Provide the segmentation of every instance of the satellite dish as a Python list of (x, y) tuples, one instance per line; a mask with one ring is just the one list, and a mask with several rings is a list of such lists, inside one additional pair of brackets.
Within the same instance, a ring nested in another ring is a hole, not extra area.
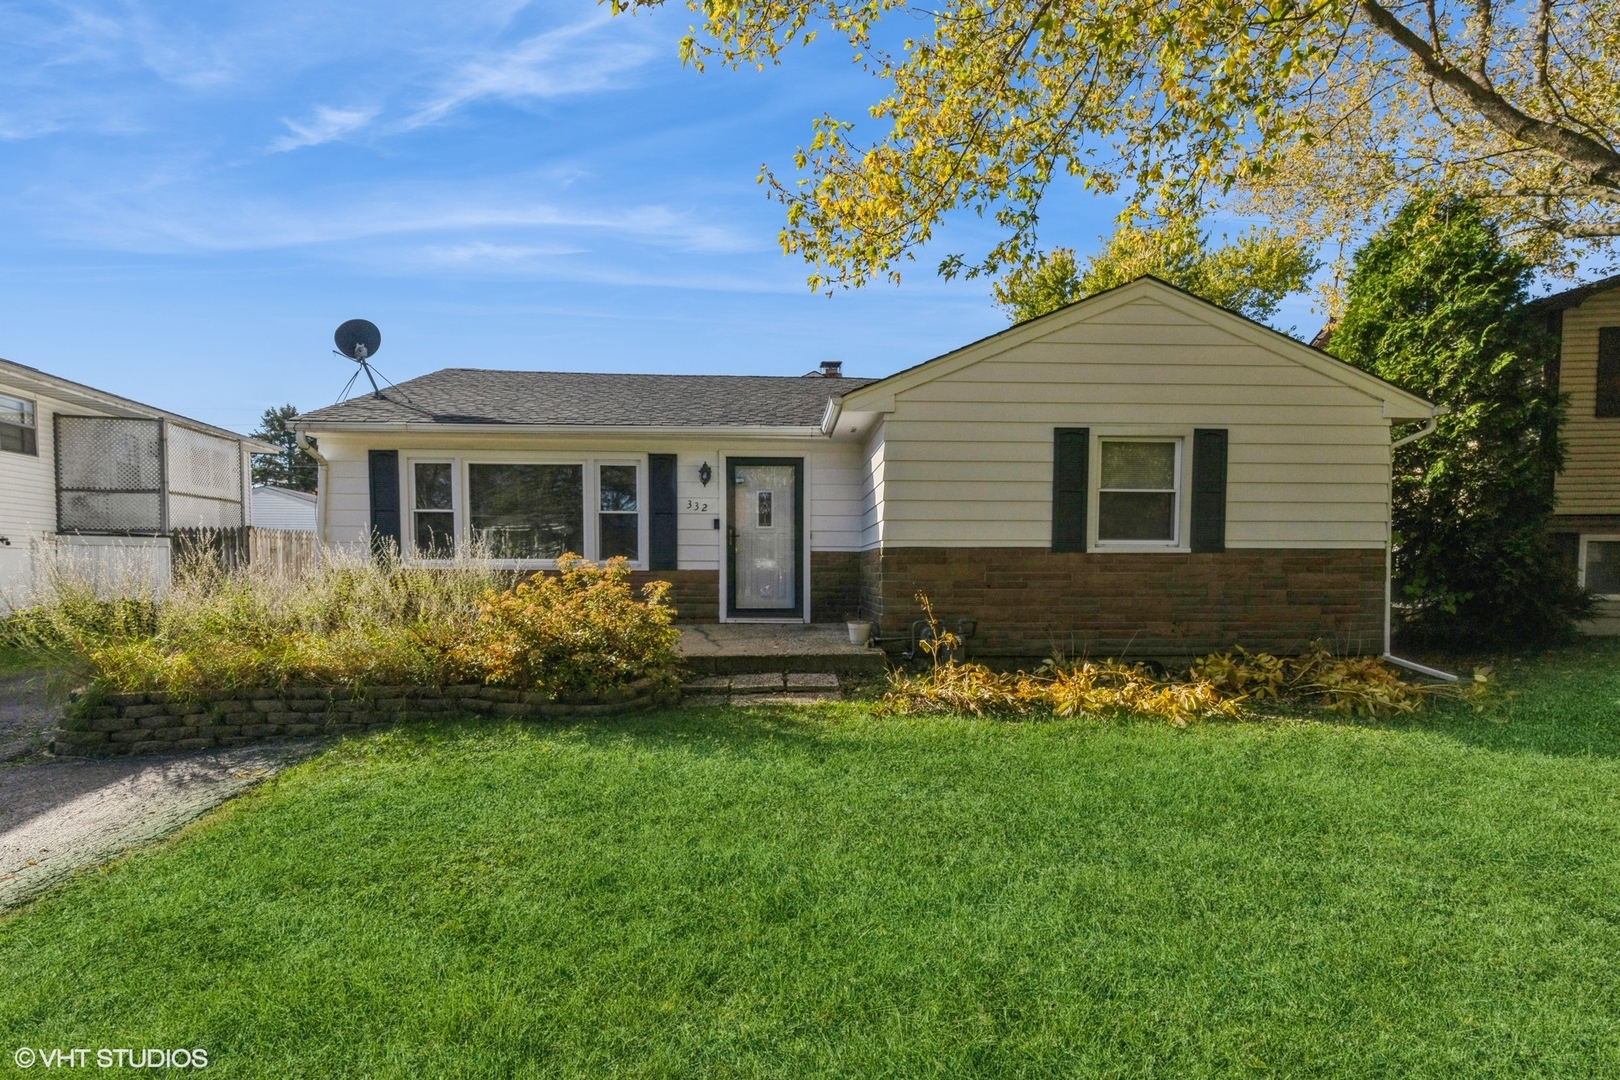
[(362, 364), (379, 350), (381, 339), (380, 332), (376, 325), (366, 319), (352, 319), (340, 324), (334, 335), (334, 340), (339, 352), (350, 359)]

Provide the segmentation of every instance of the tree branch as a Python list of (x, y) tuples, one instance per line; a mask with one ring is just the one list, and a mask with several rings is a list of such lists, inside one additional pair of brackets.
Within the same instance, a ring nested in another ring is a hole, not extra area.
[(1484, 85), (1441, 55), (1390, 11), (1374, 0), (1359, 0), (1360, 9), (1374, 26), (1416, 58), (1426, 74), (1460, 94), (1487, 122), (1515, 140), (1553, 155), (1576, 169), (1591, 183), (1599, 186), (1620, 189), (1620, 153), (1595, 139), (1552, 123), (1534, 118), (1517, 108), (1491, 87)]

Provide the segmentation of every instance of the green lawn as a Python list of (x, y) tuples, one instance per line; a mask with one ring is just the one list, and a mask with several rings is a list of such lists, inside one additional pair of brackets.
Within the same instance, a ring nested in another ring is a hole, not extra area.
[(1398, 725), (1301, 720), (1171, 730), (1149, 724), (880, 719), (856, 704), (799, 711), (699, 711), (567, 726), (474, 723), (415, 727), (344, 744), (160, 846), (59, 890), (0, 924), (0, 1046), (206, 1047), (210, 1075), (239, 1076), (1389, 1076), (1620, 1076), (1620, 648), (1595, 644), (1500, 668), (1513, 695), (1480, 715), (1459, 708)]

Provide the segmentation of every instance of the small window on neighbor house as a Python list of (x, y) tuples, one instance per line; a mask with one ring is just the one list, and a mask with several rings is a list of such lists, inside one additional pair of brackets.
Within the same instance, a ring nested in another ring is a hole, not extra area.
[(1620, 596), (1620, 538), (1598, 540), (1589, 538), (1583, 543), (1582, 582), (1585, 588), (1597, 595), (1608, 596)]
[(37, 455), (37, 434), (35, 404), (31, 401), (0, 395), (0, 451)]
[(414, 464), (413, 528), (414, 548), (418, 555), (431, 558), (449, 558), (454, 556), (453, 467), (450, 463), (435, 462)]
[(639, 537), (638, 466), (631, 464), (604, 464), (599, 467), (599, 487), (598, 558), (603, 560), (621, 556), (632, 561), (639, 559)]
[(1175, 440), (1101, 439), (1100, 444), (1100, 478), (1098, 502), (1098, 543), (1175, 543), (1177, 539), (1179, 442)]
[(1620, 417), (1620, 327), (1604, 327), (1599, 329), (1599, 343), (1597, 365), (1595, 417)]

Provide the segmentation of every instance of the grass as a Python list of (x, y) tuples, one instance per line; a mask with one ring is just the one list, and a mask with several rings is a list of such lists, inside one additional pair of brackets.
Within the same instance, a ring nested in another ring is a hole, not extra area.
[(874, 718), (858, 704), (799, 711), (693, 711), (570, 726), (459, 724), (417, 726), (343, 744), (161, 845), (56, 891), (0, 924), (0, 1043), (10, 1046), (207, 1047), (213, 1076), (1583, 1076), (1620, 1074), (1620, 649), (1599, 643), (1498, 666), (1512, 695), (1480, 715), (1458, 707), (1393, 724), (1299, 720), (1172, 729), (1147, 723)]
[(39, 670), (43, 665), (34, 655), (23, 650), (0, 645), (0, 677)]

